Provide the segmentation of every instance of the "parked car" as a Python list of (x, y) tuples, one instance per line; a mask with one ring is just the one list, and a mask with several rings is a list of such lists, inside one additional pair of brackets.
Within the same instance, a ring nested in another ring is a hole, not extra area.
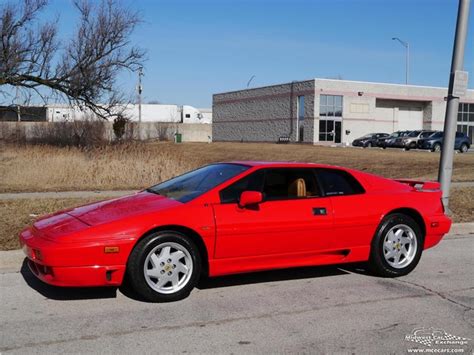
[(384, 139), (379, 140), (378, 145), (384, 149), (388, 148), (389, 147), (395, 147), (396, 140), (406, 136), (407, 135), (412, 131), (396, 131)]
[(144, 299), (151, 301), (171, 301), (186, 298), (202, 275), (214, 276), (271, 269), (367, 261), (374, 272), (387, 278), (405, 275), (413, 270), (419, 261), (423, 250), (435, 246), (450, 229), (451, 221), (444, 213), (439, 183), (404, 180), (393, 180), (350, 169), (307, 163), (248, 162), (243, 161), (207, 165), (132, 195), (61, 211), (39, 219), (20, 233), (20, 241), (33, 274), (46, 283), (59, 286), (119, 286), (126, 277), (129, 284)]
[[(444, 136), (444, 132), (439, 131), (424, 139), (419, 139), (417, 145), (419, 149), (428, 149), (433, 152), (437, 152), (441, 151)], [(468, 136), (461, 132), (456, 132), (454, 149), (460, 151), (458, 152), (464, 153), (468, 151), (470, 147), (470, 141)]]
[(385, 133), (371, 133), (359, 138), (355, 139), (352, 143), (353, 146), (358, 147), (364, 147), (364, 148), (377, 146), (377, 143), (380, 138), (384, 138), (389, 136), (389, 134)]
[(404, 149), (407, 150), (413, 149), (417, 148), (417, 143), (419, 139), (423, 139), (428, 137), (432, 135), (436, 131), (419, 130), (418, 130), (410, 132), (407, 136), (397, 139), (395, 146), (399, 146)]

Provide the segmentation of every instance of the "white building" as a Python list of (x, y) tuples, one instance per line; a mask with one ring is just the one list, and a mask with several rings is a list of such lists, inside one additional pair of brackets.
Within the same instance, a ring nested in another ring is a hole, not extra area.
[[(355, 139), (369, 133), (389, 133), (399, 130), (415, 130), (420, 129), (443, 130), (445, 116), (447, 88), (325, 79), (310, 80), (217, 94), (213, 95), (213, 141), (262, 141), (275, 142), (281, 137), (287, 137), (292, 141), (323, 144), (349, 144)], [(459, 100), (458, 130), (465, 133), (473, 139), (474, 133), (474, 91), (469, 89), (467, 95)]]
[[(201, 123), (208, 124), (212, 123), (212, 109), (197, 109), (191, 106), (186, 105), (180, 106), (176, 105), (154, 104), (141, 104), (141, 118), (142, 122), (186, 123)], [(76, 106), (56, 104), (46, 105), (45, 120), (51, 122), (81, 120), (92, 114), (89, 110), (82, 110)], [(117, 110), (122, 111), (123, 115), (135, 122), (139, 120), (139, 106), (134, 104), (130, 104)]]

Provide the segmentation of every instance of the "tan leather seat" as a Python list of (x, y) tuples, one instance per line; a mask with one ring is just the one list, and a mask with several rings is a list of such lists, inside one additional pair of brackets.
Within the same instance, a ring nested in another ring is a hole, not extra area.
[(308, 196), (306, 194), (306, 184), (304, 179), (300, 178), (298, 178), (291, 183), (288, 188), (288, 194), (291, 196), (304, 197)]

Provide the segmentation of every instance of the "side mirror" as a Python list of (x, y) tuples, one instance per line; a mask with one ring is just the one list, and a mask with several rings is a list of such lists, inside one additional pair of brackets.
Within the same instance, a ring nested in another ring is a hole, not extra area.
[(239, 202), (239, 206), (243, 208), (251, 205), (255, 205), (262, 202), (263, 198), (263, 196), (261, 192), (255, 191), (245, 191), (241, 193)]

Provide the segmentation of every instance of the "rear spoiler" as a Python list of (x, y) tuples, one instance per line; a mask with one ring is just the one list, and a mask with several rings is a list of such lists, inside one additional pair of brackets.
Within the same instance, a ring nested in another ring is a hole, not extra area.
[(441, 189), (441, 185), (439, 182), (433, 181), (423, 181), (407, 179), (395, 179), (395, 181), (405, 184), (406, 184), (418, 190), (423, 190), (428, 191), (426, 190), (434, 191), (438, 191)]

